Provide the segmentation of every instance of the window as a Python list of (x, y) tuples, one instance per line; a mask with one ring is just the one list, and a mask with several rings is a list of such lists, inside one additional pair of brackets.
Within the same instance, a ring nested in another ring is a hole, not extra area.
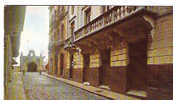
[(61, 10), (64, 11), (64, 6), (63, 7), (62, 5)]
[(108, 12), (108, 9), (109, 11), (111, 7), (110, 6), (106, 6)]
[(61, 27), (58, 27), (57, 31), (58, 29), (58, 41), (61, 40)]
[(62, 12), (63, 14), (64, 10), (64, 6), (60, 6), (60, 12)]
[(85, 24), (88, 24), (90, 21), (91, 13), (91, 9), (90, 8), (86, 10), (85, 13)]
[(65, 39), (64, 38), (64, 24), (62, 24), (61, 27), (61, 40)]
[(74, 12), (74, 6), (72, 6), (71, 9), (71, 13), (73, 16)]
[(74, 30), (74, 24), (75, 26), (74, 22), (74, 20), (71, 24), (71, 36), (73, 34)]

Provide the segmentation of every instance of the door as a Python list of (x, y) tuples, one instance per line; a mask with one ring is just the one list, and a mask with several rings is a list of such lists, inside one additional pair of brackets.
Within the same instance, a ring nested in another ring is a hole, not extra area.
[(36, 72), (37, 70), (37, 65), (33, 62), (32, 62), (28, 64), (28, 72)]
[(109, 83), (109, 80), (107, 80), (109, 76), (108, 73), (109, 75), (108, 69), (109, 71), (110, 63), (110, 49), (106, 49), (106, 50), (101, 51), (101, 59), (100, 57), (101, 61), (100, 74), (100, 84), (105, 85), (109, 85), (108, 81)]
[(84, 59), (84, 63), (82, 64), (84, 64), (83, 75), (83, 81), (85, 82), (89, 81), (88, 78), (89, 70), (90, 56), (89, 54), (85, 54), (83, 55)]
[(147, 41), (145, 40), (140, 41), (135, 43), (129, 43), (128, 45), (128, 49), (129, 63), (127, 67), (127, 88), (130, 90), (134, 90), (132, 89), (139, 90), (144, 90), (146, 88), (147, 82)]
[(58, 56), (56, 54), (55, 59), (55, 74), (59, 73), (58, 72)]
[(63, 75), (64, 65), (64, 54), (61, 54), (60, 59), (60, 75)]
[(73, 68), (73, 54), (71, 54), (70, 57), (70, 69), (69, 74), (69, 78), (72, 78)]

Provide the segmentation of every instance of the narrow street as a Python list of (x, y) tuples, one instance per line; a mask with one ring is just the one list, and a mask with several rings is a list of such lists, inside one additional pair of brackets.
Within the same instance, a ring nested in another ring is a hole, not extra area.
[(88, 92), (84, 90), (68, 85), (60, 81), (53, 79), (47, 77), (38, 73), (34, 72), (27, 72), (24, 77), (24, 88), (26, 95), (27, 100), (109, 100), (107, 99)]
[(77, 5), (63, 5), (46, 5), (42, 6), (24, 5), (4, 5), (4, 33), (3, 42), (4, 60), (3, 64), (4, 88), (4, 96), (5, 100), (173, 100), (173, 27), (173, 7), (169, 6), (165, 7), (159, 6), (145, 6), (97, 5), (98, 6), (88, 5), (79, 6)]

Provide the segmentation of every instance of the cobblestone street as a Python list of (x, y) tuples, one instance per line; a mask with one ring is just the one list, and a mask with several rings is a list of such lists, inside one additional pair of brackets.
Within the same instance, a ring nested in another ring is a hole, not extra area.
[(61, 4), (49, 5), (49, 3), (45, 5), (36, 5), (31, 3), (31, 5), (15, 5), (3, 4), (4, 22), (2, 41), (3, 55), (3, 69), (1, 73), (3, 74), (3, 82), (2, 82), (4, 89), (2, 88), (4, 100), (173, 100), (173, 18), (173, 6), (157, 6), (125, 5), (124, 6), (116, 4), (96, 5), (78, 5), (75, 3), (72, 5)]
[(7, 92), (8, 95), (6, 99), (9, 100), (26, 100), (26, 97), (24, 91), (23, 84), (22, 73), (18, 72), (13, 72), (12, 76), (12, 80), (13, 81), (9, 82)]
[(105, 98), (104, 98), (88, 92), (83, 90), (66, 84), (60, 81), (53, 79), (47, 77), (39, 74), (40, 73), (29, 73), (29, 72), (25, 74), (24, 79), (24, 87), (26, 95), (27, 100), (110, 100)]

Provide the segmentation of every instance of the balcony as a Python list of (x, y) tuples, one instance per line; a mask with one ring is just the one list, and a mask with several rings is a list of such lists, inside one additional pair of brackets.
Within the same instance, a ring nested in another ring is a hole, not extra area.
[(124, 6), (117, 6), (119, 7), (114, 7), (108, 11), (99, 16), (95, 19), (90, 22), (84, 26), (82, 27), (78, 30), (74, 32), (74, 39), (75, 37), (74, 42), (75, 42), (85, 37), (95, 33), (102, 30), (103, 29), (112, 25), (118, 23), (123, 20), (128, 18), (133, 15), (146, 9), (146, 7), (140, 7)]

